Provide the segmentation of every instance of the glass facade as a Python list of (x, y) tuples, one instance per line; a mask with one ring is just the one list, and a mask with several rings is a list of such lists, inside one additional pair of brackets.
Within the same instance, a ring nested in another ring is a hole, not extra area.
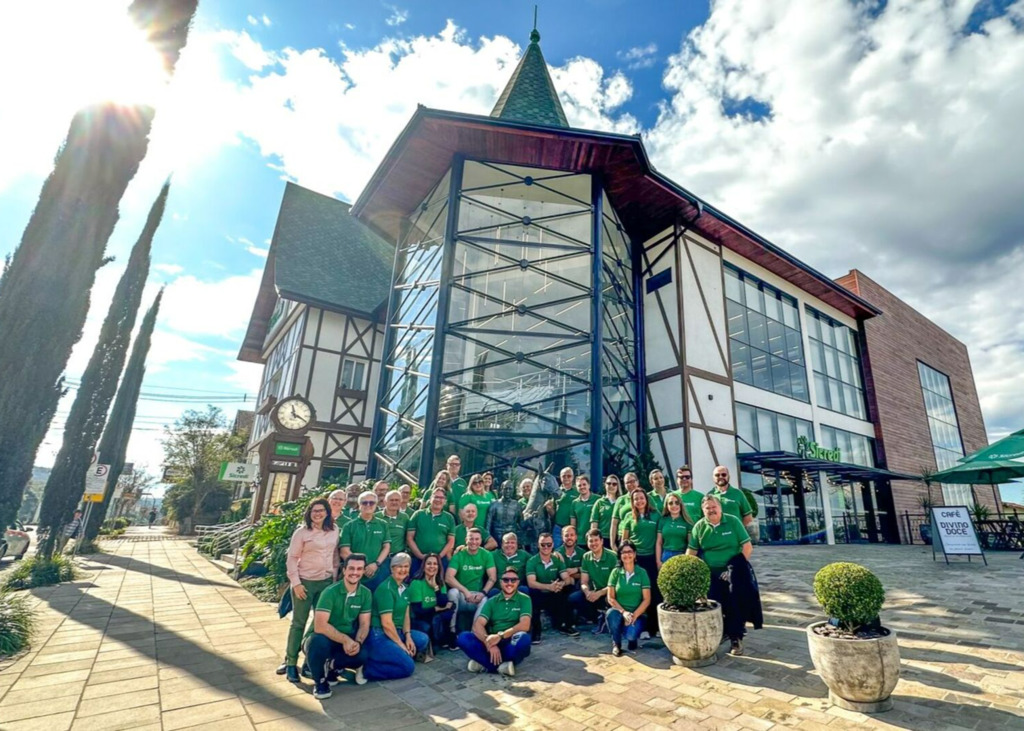
[(635, 306), (632, 250), (616, 214), (590, 176), (466, 160), (441, 182), (412, 218), (407, 242), (400, 246), (391, 321), (394, 342), (384, 362), (388, 382), (375, 450), (381, 476), (396, 473), (421, 483), (442, 467), (447, 454), (460, 454), (463, 473), (500, 468), (512, 462), (564, 466), (588, 473), (594, 450), (619, 450), (632, 455), (638, 440)]
[(825, 315), (807, 307), (811, 362), (814, 377), (817, 406), (861, 419), (866, 419), (866, 412), (860, 364), (859, 348), (855, 331)]
[(732, 374), (735, 380), (785, 396), (808, 402), (809, 398), (799, 315), (796, 300), (754, 277), (726, 264), (724, 271)]
[[(918, 368), (924, 402), (937, 469), (942, 470), (955, 466), (964, 455), (964, 450), (949, 379), (945, 374), (919, 361)], [(948, 505), (972, 505), (974, 501), (970, 485), (947, 485), (942, 486), (944, 503)]]
[[(829, 476), (826, 481), (833, 526), (833, 531), (836, 543), (875, 542), (881, 541), (882, 529), (886, 514), (877, 492), (875, 483), (867, 481), (851, 481)], [(820, 428), (822, 446), (827, 449), (840, 449), (842, 462), (868, 467), (876, 467), (874, 438), (823, 425)]]

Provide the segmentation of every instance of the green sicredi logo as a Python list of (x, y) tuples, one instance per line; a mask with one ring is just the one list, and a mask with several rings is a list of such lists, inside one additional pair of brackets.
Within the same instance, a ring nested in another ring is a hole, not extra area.
[(826, 449), (822, 447), (817, 443), (802, 436), (797, 438), (797, 452), (800, 457), (811, 459), (816, 459), (834, 462), (842, 462), (841, 451), (839, 448), (831, 449)]

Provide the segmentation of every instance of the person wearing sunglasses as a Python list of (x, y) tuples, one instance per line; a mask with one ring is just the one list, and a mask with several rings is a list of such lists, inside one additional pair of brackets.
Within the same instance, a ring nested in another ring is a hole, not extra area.
[(554, 540), (551, 533), (541, 533), (538, 537), (538, 554), (531, 557), (526, 563), (527, 582), (536, 610), (536, 615), (531, 630), (533, 643), (541, 643), (541, 612), (546, 611), (551, 619), (553, 628), (567, 636), (578, 636), (579, 632), (572, 625), (568, 618), (569, 612), (568, 595), (572, 588), (572, 583), (567, 574), (564, 560), (559, 554), (554, 552)]
[(676, 481), (677, 489), (671, 493), (679, 497), (688, 516), (691, 524), (695, 523), (703, 517), (703, 511), (701, 506), (703, 495), (700, 491), (694, 489), (692, 471), (688, 465), (683, 465), (676, 470)]
[(604, 479), (605, 494), (592, 505), (589, 528), (599, 530), (606, 548), (611, 546), (611, 524), (615, 504), (620, 494), (620, 483), (617, 475), (609, 475)]
[(457, 506), (459, 514), (468, 505), (472, 504), (477, 508), (477, 512), (474, 525), (482, 530), (485, 528), (487, 511), (494, 498), (494, 494), (485, 489), (485, 482), (482, 475), (475, 474), (470, 477), (467, 491), (459, 498)]
[[(469, 659), (468, 670), (475, 673), (486, 672), (514, 676), (518, 665), (530, 655), (531, 643), (532, 603), (530, 597), (518, 591), (520, 579), (515, 569), (510, 567), (500, 576), (501, 593), (487, 601), (474, 621), (472, 630), (458, 634), (457, 643)], [(546, 539), (553, 544), (549, 534)]]
[(343, 560), (353, 553), (364, 554), (370, 562), (366, 565), (362, 581), (371, 592), (390, 576), (389, 560), (390, 550), (389, 525), (376, 515), (377, 498), (374, 492), (366, 491), (360, 494), (358, 502), (359, 508), (358, 516), (346, 523), (341, 534), (340, 553)]

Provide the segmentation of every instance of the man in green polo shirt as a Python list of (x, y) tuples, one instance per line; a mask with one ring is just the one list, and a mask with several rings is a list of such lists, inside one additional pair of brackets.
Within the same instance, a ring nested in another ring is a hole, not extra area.
[[(580, 588), (569, 596), (569, 601), (577, 617), (592, 622), (599, 619), (607, 607), (607, 593), (608, 579), (611, 572), (617, 565), (617, 558), (614, 552), (604, 548), (604, 542), (599, 529), (591, 529), (586, 534), (588, 551), (582, 555)], [(600, 629), (600, 621), (595, 628), (595, 635)]]
[(362, 669), (369, 656), (368, 649), (364, 645), (370, 630), (373, 601), (371, 591), (361, 584), (367, 557), (358, 553), (350, 553), (343, 563), (342, 580), (323, 590), (317, 602), (314, 617), (313, 633), (308, 636), (305, 646), (307, 661), (314, 678), (314, 696), (319, 699), (328, 698), (332, 695), (328, 681), (327, 663), (332, 660), (333, 668), (332, 673), (345, 668), (354, 670), (356, 683), (361, 685), (366, 683)]
[(591, 492), (589, 478), (583, 474), (576, 478), (576, 487), (578, 495), (571, 505), (571, 523), (576, 529), (578, 535), (584, 535), (590, 528), (593, 505), (598, 501), (598, 496)]
[(390, 545), (388, 524), (376, 517), (377, 497), (372, 491), (365, 491), (359, 497), (359, 515), (345, 524), (341, 532), (340, 544), (340, 555), (343, 560), (353, 553), (364, 554), (369, 560), (363, 576), (363, 582), (371, 592), (382, 582), (387, 579), (390, 573), (389, 561)]
[(417, 575), (425, 555), (432, 553), (440, 554), (442, 569), (445, 569), (454, 549), (455, 537), (455, 520), (451, 513), (445, 510), (447, 491), (442, 488), (435, 488), (429, 497), (429, 505), (415, 512), (407, 525), (406, 540), (406, 547), (413, 557), (412, 575)]
[(460, 498), (466, 493), (468, 487), (468, 483), (466, 479), (460, 476), (461, 464), (461, 459), (455, 454), (449, 456), (446, 462), (446, 469), (449, 475), (451, 483), (450, 489), (449, 504), (452, 508), (453, 514), (458, 506)]
[(680, 499), (691, 523), (695, 523), (703, 517), (701, 505), (703, 494), (694, 488), (693, 482), (692, 471), (686, 464), (676, 469), (676, 483), (677, 489), (670, 493), (677, 495)]
[(530, 597), (519, 591), (519, 574), (510, 566), (500, 577), (501, 594), (488, 600), (474, 621), (472, 631), (460, 633), (456, 642), (469, 658), (468, 668), (470, 672), (497, 672), (511, 677), (515, 674), (516, 664), (521, 663), (530, 653), (531, 643), (532, 603)]
[(730, 485), (730, 473), (728, 468), (720, 465), (716, 467), (713, 473), (715, 487), (707, 494), (716, 496), (720, 502), (723, 513), (736, 517), (745, 526), (753, 522), (753, 511), (744, 493), (736, 487)]
[(400, 492), (395, 489), (386, 493), (383, 509), (376, 515), (387, 524), (390, 544), (390, 555), (394, 555), (400, 552), (406, 552), (406, 530), (411, 517), (401, 510), (402, 497)]
[(574, 485), (574, 473), (571, 467), (564, 467), (559, 474), (561, 494), (556, 501), (553, 521), (554, 525), (553, 532), (555, 548), (559, 548), (562, 544), (561, 532), (563, 527), (571, 524), (573, 501), (580, 496)]
[(481, 603), (486, 600), (487, 594), (496, 582), (494, 559), (490, 552), (482, 549), (482, 531), (477, 527), (468, 528), (465, 549), (458, 551), (451, 560), (446, 572), (446, 582), (449, 587), (448, 598), (457, 609), (452, 615), (451, 628), (454, 633), (460, 614), (475, 613)]
[(541, 642), (541, 611), (547, 611), (552, 621), (553, 628), (565, 635), (574, 637), (580, 635), (569, 619), (568, 595), (572, 585), (567, 575), (563, 558), (554, 551), (554, 542), (551, 533), (543, 533), (538, 536), (538, 554), (531, 557), (526, 563), (527, 582), (536, 611), (531, 630), (533, 643)]
[[(493, 557), (497, 576), (503, 575), (509, 566), (516, 571), (520, 578), (521, 582), (525, 582), (526, 576), (526, 564), (530, 557), (528, 553), (518, 547), (518, 536), (513, 532), (508, 532), (502, 538), (502, 544), (500, 548), (495, 549), (491, 552)], [(492, 596), (499, 592), (500, 587), (496, 587), (490, 591)]]

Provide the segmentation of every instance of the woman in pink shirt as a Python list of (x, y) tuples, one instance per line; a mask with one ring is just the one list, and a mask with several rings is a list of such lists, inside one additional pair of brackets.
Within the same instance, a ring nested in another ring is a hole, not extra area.
[(312, 501), (305, 512), (303, 525), (296, 529), (292, 536), (287, 555), (287, 571), (293, 603), (293, 614), (286, 647), (285, 672), (290, 682), (301, 683), (296, 662), (311, 608), (315, 607), (320, 594), (333, 583), (337, 566), (337, 548), (339, 540), (339, 531), (333, 521), (329, 503), (326, 499), (321, 498)]

